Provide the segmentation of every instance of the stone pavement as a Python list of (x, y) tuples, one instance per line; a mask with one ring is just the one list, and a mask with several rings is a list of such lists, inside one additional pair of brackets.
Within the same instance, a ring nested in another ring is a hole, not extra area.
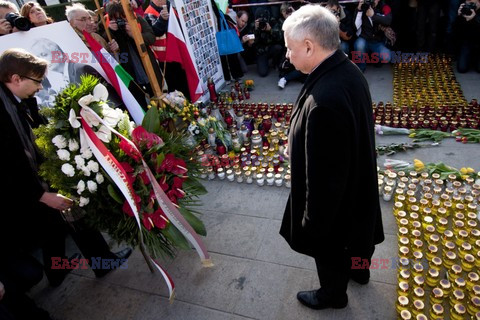
[[(397, 316), (394, 307), (396, 296), (396, 271), (390, 263), (388, 270), (372, 270), (372, 281), (364, 287), (354, 283), (348, 284), (349, 303), (347, 308), (340, 310), (314, 311), (302, 306), (296, 299), (297, 291), (318, 288), (318, 282), (313, 259), (293, 252), (278, 233), (289, 190), (283, 187), (265, 187), (212, 180), (204, 183), (209, 193), (202, 197), (203, 205), (201, 209), (208, 234), (205, 241), (215, 265), (213, 268), (203, 268), (195, 251), (180, 252), (174, 261), (161, 261), (175, 282), (176, 298), (172, 305), (168, 300), (168, 291), (159, 273), (151, 274), (137, 249), (128, 262), (128, 269), (115, 271), (101, 279), (95, 279), (92, 270), (74, 270), (59, 288), (51, 289), (45, 279), (30, 292), (39, 305), (50, 311), (55, 318), (68, 320), (85, 319), (169, 319), (187, 320), (296, 319), (393, 319)], [(412, 161), (415, 157), (427, 162), (442, 161), (457, 168), (468, 166), (480, 170), (480, 148), (476, 145), (466, 145), (450, 140), (442, 143), (439, 147), (423, 148), (394, 155), (392, 158)], [(254, 68), (244, 79), (255, 79), (255, 87), (250, 100), (256, 102), (294, 102), (302, 84), (290, 82), (283, 91), (278, 89), (276, 72), (265, 78), (254, 76)], [(392, 75), (390, 66), (384, 66), (380, 69), (369, 67), (366, 73), (374, 101), (392, 101)], [(392, 203), (381, 200), (386, 240), (377, 247), (374, 257), (392, 260), (396, 255), (396, 225), (391, 212)], [(480, 76), (476, 72), (458, 76), (467, 98), (480, 97)], [(405, 137), (377, 137), (377, 144), (410, 141)], [(69, 251), (78, 252), (73, 243), (69, 240)], [(335, 133), (326, 133), (325, 139), (335, 139)], [(384, 157), (379, 157), (378, 163), (383, 165)]]

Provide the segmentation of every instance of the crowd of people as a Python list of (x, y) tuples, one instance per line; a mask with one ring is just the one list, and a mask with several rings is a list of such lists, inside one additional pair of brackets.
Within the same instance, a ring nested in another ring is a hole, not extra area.
[[(476, 0), (467, 0), (463, 3), (459, 0), (413, 0), (406, 2), (395, 0), (364, 0), (342, 3), (337, 0), (313, 0), (305, 3), (316, 3), (327, 8), (336, 16), (339, 23), (340, 48), (354, 61), (361, 70), (365, 71), (367, 64), (379, 66), (390, 61), (391, 51), (436, 53), (443, 52), (453, 55), (457, 60), (457, 70), (462, 73), (472, 69), (480, 72), (480, 2)], [(281, 5), (257, 6), (257, 0), (232, 0), (237, 11), (231, 10), (232, 24), (235, 24), (244, 49), (239, 55), (242, 64), (256, 64), (258, 76), (266, 76), (271, 69), (278, 69), (280, 79), (277, 85), (283, 89), (288, 82), (294, 79), (299, 79), (303, 81), (305, 77), (298, 73), (284, 57), (286, 51), (283, 36), (282, 25), (286, 17), (305, 4), (301, 2), (286, 2)]]

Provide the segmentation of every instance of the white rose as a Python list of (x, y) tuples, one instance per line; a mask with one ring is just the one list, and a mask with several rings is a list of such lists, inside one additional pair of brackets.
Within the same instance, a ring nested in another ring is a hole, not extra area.
[(101, 173), (97, 173), (96, 177), (96, 181), (99, 185), (100, 184), (104, 182), (104, 178), (102, 174)]
[(70, 152), (64, 149), (61, 149), (57, 150), (57, 155), (61, 161), (66, 161), (70, 160)]
[(84, 181), (82, 180), (80, 180), (77, 185), (77, 193), (80, 194), (85, 190), (85, 186), (86, 186)]
[(89, 198), (81, 197), (80, 196), (79, 202), (79, 206), (82, 207), (88, 204), (89, 202)]
[(74, 158), (77, 168), (78, 169), (80, 169), (84, 167), (85, 165), (85, 159), (80, 155), (76, 155)]
[(66, 148), (67, 144), (66, 138), (61, 135), (57, 135), (52, 139), (52, 143), (59, 149), (61, 149)]
[(69, 150), (73, 152), (78, 150), (79, 148), (79, 143), (74, 139), (70, 139), (68, 145)]
[(88, 182), (87, 180), (87, 187), (90, 192), (93, 193), (97, 191), (97, 184), (93, 181), (89, 180)]
[(93, 154), (90, 148), (86, 149), (81, 153), (83, 154), (81, 154), (84, 159), (89, 159), (91, 158)]
[(63, 173), (69, 177), (73, 177), (75, 173), (75, 169), (74, 168), (71, 164), (67, 163), (66, 163), (62, 165), (61, 169)]
[(82, 167), (81, 169), (83, 173), (83, 175), (87, 176), (88, 178), (91, 174), (91, 171), (85, 166), (86, 167)]
[(91, 171), (95, 173), (97, 173), (99, 169), (99, 165), (98, 162), (91, 160), (90, 160), (87, 165), (87, 168)]

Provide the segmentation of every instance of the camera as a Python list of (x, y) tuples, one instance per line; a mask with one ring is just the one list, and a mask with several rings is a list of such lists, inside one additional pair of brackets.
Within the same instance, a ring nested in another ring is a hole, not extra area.
[(16, 27), (17, 29), (22, 31), (26, 31), (30, 30), (31, 26), (31, 25), (30, 21), (26, 18), (21, 16), (17, 13), (15, 13), (11, 12), (6, 15), (5, 18), (11, 25), (12, 27)]
[(473, 13), (472, 12), (476, 10), (476, 4), (472, 2), (466, 2), (462, 8), (461, 10), (461, 14), (464, 16), (469, 16)]
[(116, 23), (118, 27), (119, 30), (125, 30), (126, 28), (126, 21), (123, 19), (116, 19)]
[(267, 24), (267, 19), (265, 18), (260, 18), (259, 21), (259, 29), (262, 30), (266, 28)]
[(374, 0), (365, 0), (361, 7), (362, 12), (363, 11), (367, 11), (371, 6), (373, 9), (374, 1)]

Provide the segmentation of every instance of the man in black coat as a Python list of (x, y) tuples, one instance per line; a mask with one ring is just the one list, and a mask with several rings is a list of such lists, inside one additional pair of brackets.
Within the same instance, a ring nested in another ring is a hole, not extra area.
[[(0, 212), (0, 255), (5, 258), (13, 254), (28, 253), (32, 250), (41, 247), (43, 254), (44, 271), (52, 286), (60, 285), (68, 270), (52, 268), (53, 258), (65, 258), (65, 239), (67, 228), (59, 212), (68, 210), (73, 206), (73, 201), (51, 190), (38, 174), (38, 170), (43, 158), (36, 146), (32, 128), (38, 126), (44, 119), (39, 115), (36, 100), (32, 98), (42, 87), (48, 64), (46, 60), (40, 59), (22, 49), (8, 49), (0, 57), (0, 135), (3, 145), (3, 152), (0, 158), (3, 171), (2, 180), (5, 186), (0, 196), (0, 203), (11, 209)], [(133, 251), (129, 248), (113, 254), (99, 231), (89, 228), (80, 220), (75, 230), (69, 230), (78, 247), (89, 261), (97, 257), (112, 259), (126, 259)], [(112, 269), (94, 269), (95, 276), (102, 277)], [(0, 258), (0, 269), (2, 264)]]
[(288, 57), (296, 69), (308, 75), (292, 113), (288, 151), (290, 157), (292, 186), (280, 232), (292, 249), (315, 258), (321, 289), (298, 292), (297, 297), (301, 303), (313, 309), (342, 308), (348, 304), (347, 285), (350, 277), (360, 283), (367, 284), (370, 275), (368, 269), (355, 269), (371, 258), (375, 245), (384, 240), (378, 191), (374, 133), (372, 118), (371, 99), (367, 82), (358, 68), (339, 49), (338, 22), (334, 15), (326, 9), (316, 5), (307, 5), (292, 14), (283, 25)]

